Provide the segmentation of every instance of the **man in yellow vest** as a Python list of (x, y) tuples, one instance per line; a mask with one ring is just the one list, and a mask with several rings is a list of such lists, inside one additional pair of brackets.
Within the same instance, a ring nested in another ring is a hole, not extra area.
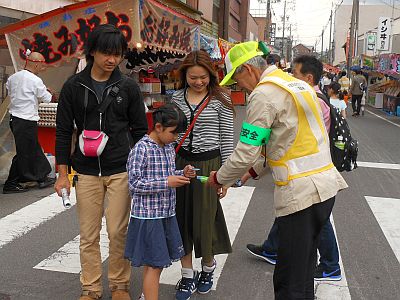
[(264, 57), (266, 53), (265, 45), (252, 41), (235, 45), (227, 54), (225, 60), (227, 74), (220, 85), (236, 84), (250, 93), (247, 109), (247, 116), (243, 123), (239, 142), (231, 156), (219, 170), (210, 173), (209, 182), (217, 187), (230, 186), (251, 167), (260, 170), (264, 167), (259, 158), (264, 145), (266, 156), (275, 183), (274, 204), (277, 219), (279, 240), (278, 257), (273, 279), (275, 299), (314, 299), (314, 274), (317, 256), (318, 235), (329, 217), (334, 203), (334, 197), (338, 191), (348, 186), (332, 163), (329, 148), (329, 139), (323, 123), (321, 109), (315, 92), (310, 85), (287, 74), (272, 65), (268, 65)]

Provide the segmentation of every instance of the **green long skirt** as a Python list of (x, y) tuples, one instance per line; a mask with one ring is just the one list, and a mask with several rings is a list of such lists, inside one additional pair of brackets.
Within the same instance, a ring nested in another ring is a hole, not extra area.
[[(196, 179), (192, 179), (190, 185), (178, 188), (177, 189), (176, 214), (184, 248), (186, 254), (190, 253), (194, 249), (196, 258), (203, 257), (209, 257), (217, 254), (232, 253), (232, 248), (222, 208), (215, 188), (203, 183)], [(199, 175), (209, 176), (210, 172), (214, 170), (218, 170), (221, 165), (221, 156), (209, 160), (199, 161), (190, 161), (183, 158), (177, 154), (176, 167), (178, 170), (189, 164), (201, 170), (196, 172)]]

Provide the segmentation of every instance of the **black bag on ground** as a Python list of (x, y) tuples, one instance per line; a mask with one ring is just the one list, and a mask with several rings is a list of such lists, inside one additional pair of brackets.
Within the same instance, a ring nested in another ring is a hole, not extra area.
[(330, 108), (330, 117), (331, 121), (329, 134), (331, 157), (333, 163), (338, 171), (351, 171), (357, 167), (358, 141), (352, 138), (349, 127), (347, 121), (343, 117), (340, 112), (337, 108), (331, 105), (327, 97), (321, 93), (317, 93), (318, 97), (324, 100), (324, 101)]

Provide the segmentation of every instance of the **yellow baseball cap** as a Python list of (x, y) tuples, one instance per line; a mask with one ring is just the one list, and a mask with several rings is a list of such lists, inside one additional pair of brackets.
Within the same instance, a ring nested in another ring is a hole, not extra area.
[(236, 83), (232, 78), (233, 75), (237, 68), (238, 67), (243, 64), (250, 59), (256, 56), (266, 54), (259, 49), (259, 42), (255, 41), (250, 41), (248, 42), (239, 43), (229, 50), (225, 58), (225, 63), (227, 74), (223, 79), (220, 84), (222, 86), (227, 85), (231, 85)]

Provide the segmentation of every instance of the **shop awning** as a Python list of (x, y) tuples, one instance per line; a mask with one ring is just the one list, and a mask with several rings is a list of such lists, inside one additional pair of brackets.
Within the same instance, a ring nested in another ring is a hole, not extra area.
[[(5, 34), (9, 50), (16, 70), (21, 70), (25, 64), (25, 54), (26, 48), (40, 53), (45, 57), (47, 67), (57, 67), (58, 73), (66, 78), (58, 78), (58, 82), (64, 83), (65, 79), (74, 74), (78, 60), (83, 57), (83, 48), (89, 33), (96, 26), (106, 23), (115, 25), (123, 32), (131, 49), (161, 49), (166, 52), (183, 55), (199, 48), (200, 38), (200, 22), (156, 0), (93, 0), (66, 6), (5, 27), (0, 30), (0, 35)], [(44, 73), (51, 72), (52, 68), (48, 68)], [(46, 74), (40, 74), (42, 78), (47, 78)], [(75, 66), (71, 70), (71, 64)]]

